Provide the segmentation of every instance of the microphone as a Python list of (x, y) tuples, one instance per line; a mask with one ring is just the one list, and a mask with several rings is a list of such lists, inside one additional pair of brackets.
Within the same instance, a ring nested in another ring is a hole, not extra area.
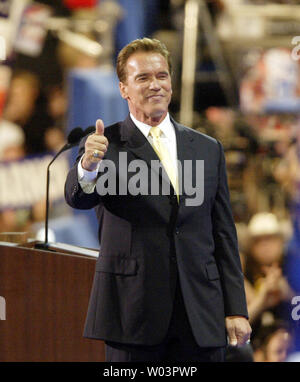
[(94, 133), (95, 131), (95, 127), (96, 126), (92, 125), (88, 127), (87, 127), (84, 132), (84, 136), (91, 134), (89, 133)]
[(76, 146), (84, 135), (82, 128), (78, 127), (76, 127), (70, 132), (67, 138), (67, 142), (63, 147), (58, 153), (57, 155), (58, 155), (62, 152), (74, 146)]
[(79, 144), (79, 143), (81, 139), (84, 135), (82, 128), (78, 127), (76, 127), (70, 132), (67, 138), (67, 143), (58, 151), (49, 164), (47, 169), (47, 171), (50, 166), (56, 159), (61, 153)]
[(47, 171), (46, 194), (46, 205), (45, 228), (45, 239), (43, 243), (36, 243), (35, 248), (41, 249), (45, 249), (49, 250), (48, 236), (49, 204), (49, 196), (50, 174), (50, 167), (51, 165), (61, 153), (79, 144), (80, 140), (86, 135), (92, 132), (92, 125), (84, 131), (79, 127), (74, 128), (69, 134), (67, 138), (67, 142), (56, 154), (50, 162), (47, 167)]

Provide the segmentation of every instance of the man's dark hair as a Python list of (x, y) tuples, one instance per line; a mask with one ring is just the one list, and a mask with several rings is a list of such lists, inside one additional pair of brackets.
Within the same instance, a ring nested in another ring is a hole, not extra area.
[(161, 54), (166, 60), (168, 64), (169, 72), (171, 75), (172, 66), (169, 52), (164, 44), (160, 41), (156, 39), (144, 38), (140, 39), (136, 39), (127, 45), (119, 52), (117, 60), (117, 66), (116, 68), (118, 77), (120, 82), (126, 83), (127, 77), (126, 64), (130, 56), (138, 52), (153, 52)]

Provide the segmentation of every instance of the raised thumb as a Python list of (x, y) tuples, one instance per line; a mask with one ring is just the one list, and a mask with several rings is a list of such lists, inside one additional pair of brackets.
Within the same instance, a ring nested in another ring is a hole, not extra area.
[(104, 124), (102, 120), (100, 119), (99, 118), (96, 122), (96, 129), (95, 133), (98, 135), (104, 135)]

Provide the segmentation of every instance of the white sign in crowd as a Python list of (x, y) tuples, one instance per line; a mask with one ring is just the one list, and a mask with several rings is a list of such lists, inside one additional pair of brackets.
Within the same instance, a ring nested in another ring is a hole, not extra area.
[[(51, 154), (42, 156), (27, 158), (20, 161), (4, 163), (0, 161), (0, 211), (7, 208), (11, 208), (15, 209), (29, 207), (46, 197), (46, 177), (47, 167), (52, 158)], [(53, 163), (50, 169), (50, 190), (49, 192), (50, 200), (55, 201), (64, 198), (64, 185), (69, 166), (68, 161), (66, 156), (62, 156)]]

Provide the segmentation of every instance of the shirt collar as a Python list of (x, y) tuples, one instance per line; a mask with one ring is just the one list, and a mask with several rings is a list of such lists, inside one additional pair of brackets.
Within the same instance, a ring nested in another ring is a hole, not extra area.
[[(167, 114), (163, 121), (158, 125), (157, 125), (161, 130), (165, 137), (169, 138), (170, 140), (172, 134), (173, 126), (171, 122), (169, 113), (167, 113)], [(147, 139), (148, 138), (150, 130), (152, 126), (146, 124), (138, 120), (130, 113), (131, 118), (134, 123), (144, 135)]]

